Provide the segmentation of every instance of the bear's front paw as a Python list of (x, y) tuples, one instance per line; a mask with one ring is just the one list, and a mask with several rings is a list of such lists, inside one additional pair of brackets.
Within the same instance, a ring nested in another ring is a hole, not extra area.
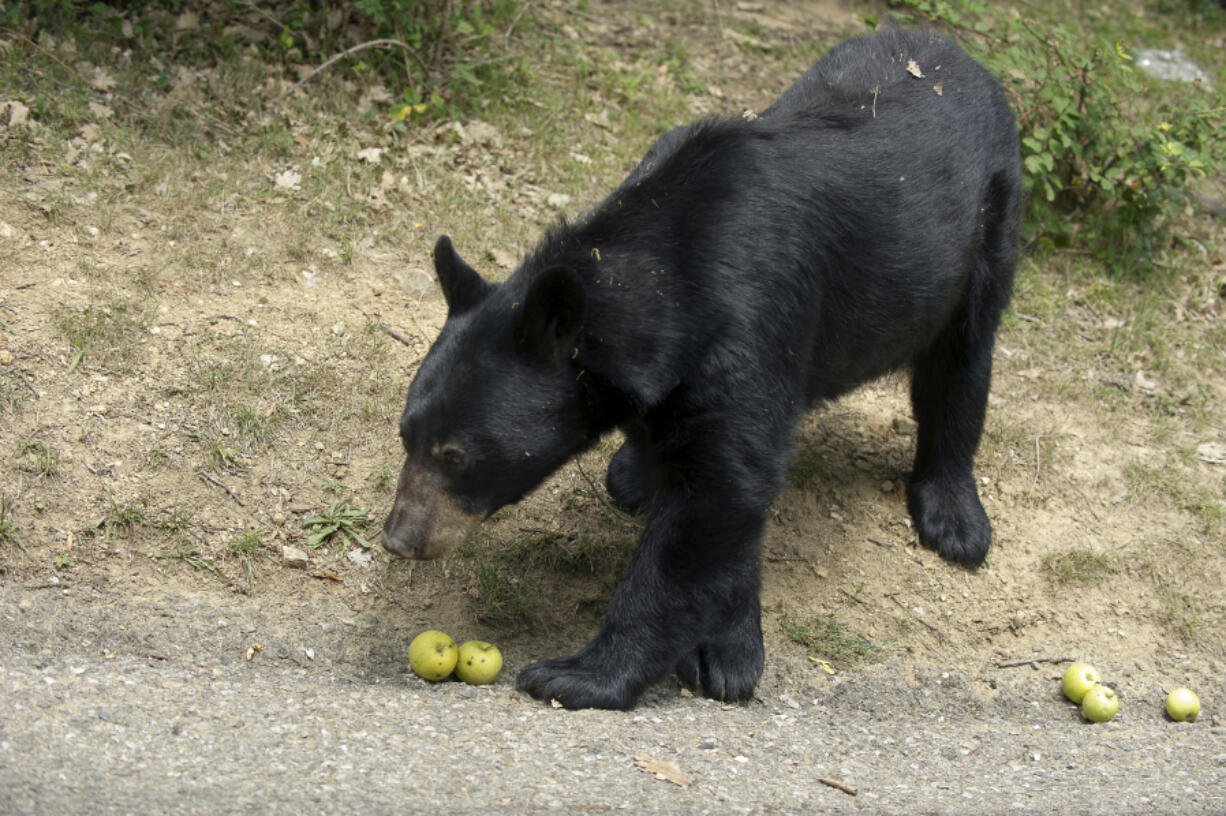
[(701, 688), (704, 696), (727, 702), (751, 700), (764, 666), (764, 649), (759, 629), (755, 637), (751, 636), (715, 642), (705, 642), (700, 644), (675, 665), (675, 671), (679, 679), (687, 686), (693, 689)]
[(954, 480), (927, 479), (910, 484), (907, 491), (908, 507), (914, 521), (920, 541), (927, 546), (936, 548), (943, 558), (968, 565), (978, 565), (984, 561), (990, 546), (992, 531), (990, 522), (979, 499), (973, 479), (969, 478)]
[(517, 688), (538, 699), (556, 701), (569, 709), (595, 708), (625, 710), (631, 708), (642, 690), (619, 678), (602, 666), (577, 656), (551, 659), (530, 664), (521, 669), (517, 677)]

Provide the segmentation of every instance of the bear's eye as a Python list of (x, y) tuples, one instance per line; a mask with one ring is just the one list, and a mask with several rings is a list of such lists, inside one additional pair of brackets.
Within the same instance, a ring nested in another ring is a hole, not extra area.
[(466, 466), (468, 462), (467, 454), (458, 446), (449, 444), (442, 447), (438, 454), (443, 463), (449, 467), (455, 469), (460, 469)]

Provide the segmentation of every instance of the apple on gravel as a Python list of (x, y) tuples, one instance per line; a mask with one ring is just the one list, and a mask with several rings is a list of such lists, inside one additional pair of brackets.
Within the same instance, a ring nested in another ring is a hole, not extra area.
[(1200, 702), (1195, 693), (1189, 689), (1182, 687), (1169, 693), (1165, 705), (1168, 716), (1174, 721), (1179, 722), (1195, 722), (1201, 710)]
[(1114, 718), (1119, 708), (1119, 700), (1117, 694), (1111, 689), (1100, 684), (1093, 687), (1086, 692), (1081, 703), (1082, 713), (1089, 721), (1097, 723), (1105, 723)]
[(1082, 662), (1076, 662), (1068, 667), (1063, 676), (1062, 683), (1063, 692), (1070, 701), (1080, 704), (1088, 691), (1101, 683), (1101, 676), (1093, 666)]
[(476, 640), (469, 640), (459, 647), (458, 661), (455, 670), (456, 678), (472, 685), (481, 685), (490, 683), (498, 676), (503, 664), (502, 655), (497, 647), (487, 642)]
[(414, 672), (425, 679), (434, 682), (441, 681), (450, 675), (457, 665), (458, 651), (454, 640), (447, 634), (438, 630), (427, 630), (415, 637), (409, 646), (409, 657), (410, 665)]

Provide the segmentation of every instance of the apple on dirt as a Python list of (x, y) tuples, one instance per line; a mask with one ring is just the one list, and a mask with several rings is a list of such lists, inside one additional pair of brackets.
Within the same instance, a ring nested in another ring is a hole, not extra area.
[(1168, 716), (1175, 722), (1195, 722), (1201, 710), (1200, 702), (1195, 693), (1189, 689), (1182, 687), (1170, 692), (1165, 705)]
[(1101, 676), (1093, 666), (1082, 662), (1074, 662), (1065, 672), (1062, 679), (1062, 687), (1064, 695), (1072, 702), (1080, 704), (1088, 691), (1101, 683)]
[(481, 685), (490, 683), (498, 676), (503, 664), (502, 655), (497, 647), (487, 642), (471, 639), (460, 646), (455, 673), (458, 679), (473, 685)]
[(409, 645), (409, 662), (413, 671), (426, 680), (437, 682), (449, 676), (455, 668), (458, 660), (458, 651), (454, 640), (447, 634), (438, 630), (427, 630), (416, 636)]
[(1119, 708), (1119, 700), (1117, 694), (1111, 689), (1100, 684), (1094, 686), (1086, 692), (1081, 702), (1082, 713), (1089, 721), (1097, 723), (1105, 723), (1114, 718)]

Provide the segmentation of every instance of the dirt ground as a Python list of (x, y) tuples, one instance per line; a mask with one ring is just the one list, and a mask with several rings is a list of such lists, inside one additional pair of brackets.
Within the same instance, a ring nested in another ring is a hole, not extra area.
[[(49, 133), (37, 120), (0, 126), (0, 486), (5, 505), (0, 574), (8, 599), (62, 618), (64, 643), (100, 656), (179, 662), (204, 652), (249, 659), (318, 667), (306, 631), (352, 640), (344, 670), (413, 686), (422, 682), (403, 672), (408, 639), (425, 627), (496, 641), (507, 655), (506, 688), (517, 666), (579, 646), (594, 633), (640, 525), (609, 509), (600, 484), (616, 439), (564, 467), (519, 506), (502, 511), (450, 560), (412, 565), (356, 543), (307, 548), (307, 520), (341, 499), (370, 512), (357, 526), (374, 541), (401, 461), (395, 426), (408, 383), (445, 316), (428, 254), (437, 234), (450, 232), (462, 253), (493, 277), (503, 276), (560, 208), (573, 215), (615, 184), (633, 150), (607, 159), (626, 100), (595, 86), (608, 115), (551, 111), (540, 133), (497, 122), (429, 125), (407, 137), (357, 116), (348, 132), (290, 110), (281, 140), (241, 150), (219, 123), (206, 152), (113, 127), (103, 110)], [(769, 674), (783, 672), (805, 687), (853, 682), (859, 667), (888, 663), (904, 678), (958, 677), (972, 705), (992, 704), (1010, 672), (1055, 680), (1068, 657), (1091, 661), (1118, 688), (1132, 717), (1159, 716), (1162, 691), (1184, 684), (1200, 691), (1210, 728), (1226, 703), (1226, 548), (1222, 510), (1226, 488), (1226, 242), (1221, 222), (1192, 215), (1192, 247), (1173, 251), (1161, 285), (1103, 280), (1066, 257), (1028, 256), (997, 349), (989, 420), (976, 475), (996, 536), (987, 564), (973, 571), (952, 566), (917, 544), (902, 499), (913, 443), (905, 377), (892, 378), (811, 413), (798, 435), (793, 484), (774, 504), (764, 547), (763, 609)], [(707, 6), (654, 15), (651, 29), (611, 5), (574, 15), (547, 4), (539, 15), (640, 67), (652, 45), (681, 40), (704, 89), (687, 100), (685, 115), (759, 107), (803, 65), (789, 48), (801, 38), (830, 43), (856, 27), (857, 13), (832, 3), (767, 3), (726, 7), (717, 22)], [(187, 631), (149, 618), (169, 597), (216, 607), (238, 599), (253, 613), (224, 639), (175, 642)], [(180, 76), (165, 99), (167, 122), (209, 85), (210, 75)], [(564, 137), (578, 166), (534, 152), (546, 128), (580, 127)], [(830, 623), (833, 636), (811, 649), (784, 632), (783, 624)], [(124, 100), (100, 95), (97, 105), (123, 115)], [(681, 694), (668, 680), (653, 705)], [(774, 52), (756, 51), (736, 38), (757, 38)], [(1002, 661), (1039, 661), (1001, 670)]]

